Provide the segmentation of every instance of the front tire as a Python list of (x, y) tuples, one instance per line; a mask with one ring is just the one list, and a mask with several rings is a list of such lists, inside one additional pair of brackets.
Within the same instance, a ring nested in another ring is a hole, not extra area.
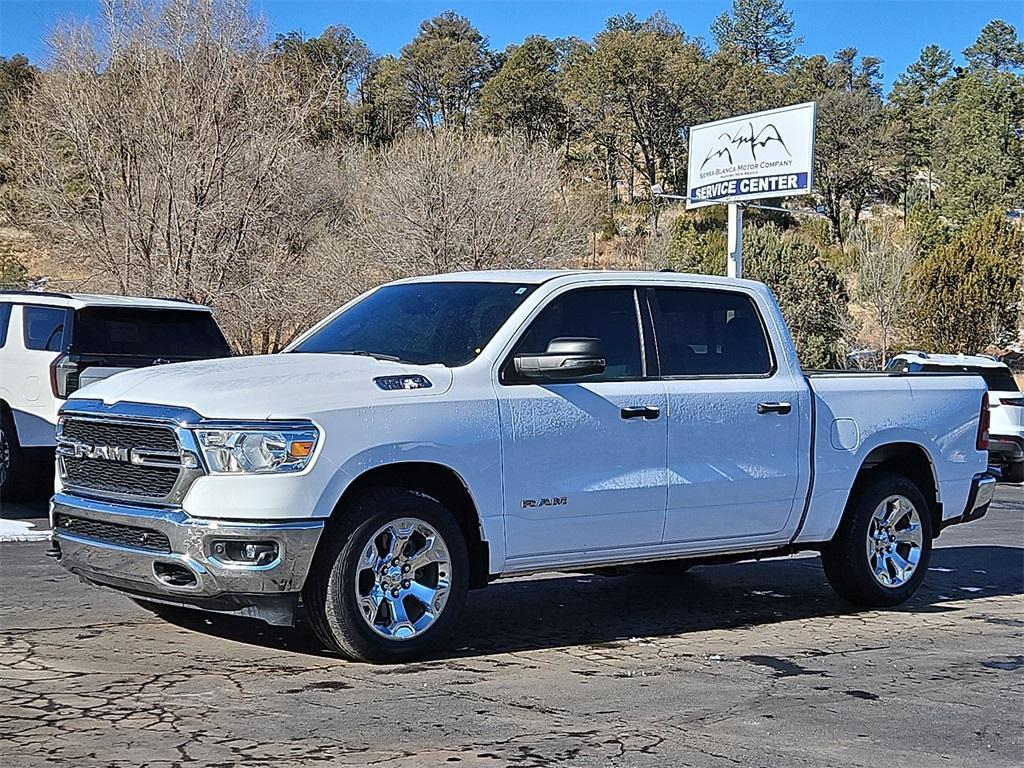
[(866, 606), (885, 607), (897, 605), (910, 598), (920, 585), (926, 573), (932, 549), (932, 525), (928, 506), (919, 488), (905, 476), (888, 472), (876, 472), (858, 486), (835, 536), (822, 551), (822, 562), (827, 579), (838, 594), (851, 602)]
[(325, 532), (326, 539), (315, 560), (303, 592), (303, 601), (312, 628), (323, 644), (353, 660), (380, 663), (394, 663), (419, 658), (452, 633), (461, 614), (469, 584), (469, 558), (465, 539), (457, 520), (440, 501), (421, 493), (399, 488), (378, 488), (364, 492), (344, 511), (341, 518)]

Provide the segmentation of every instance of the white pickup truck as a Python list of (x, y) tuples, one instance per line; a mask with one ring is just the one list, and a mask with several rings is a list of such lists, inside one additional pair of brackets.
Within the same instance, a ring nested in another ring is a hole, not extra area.
[(311, 626), (325, 645), (354, 659), (388, 662), (418, 657), (454, 629), (468, 591), (503, 576), (675, 561), (677, 567), (819, 550), (828, 579), (842, 596), (860, 604), (890, 606), (910, 598), (926, 574), (933, 539), (944, 527), (984, 516), (995, 489), (986, 471), (987, 405), (985, 383), (975, 375), (802, 372), (787, 328), (768, 288), (756, 282), (670, 273), (511, 271), (450, 274), (392, 282), (357, 298), (301, 336), (283, 354), (170, 365), (127, 372), (74, 393), (62, 410), (58, 435), (58, 486), (52, 501), (53, 557), (86, 581), (120, 590), (156, 611), (183, 606), (257, 617), (274, 624), (293, 623), (300, 602)]

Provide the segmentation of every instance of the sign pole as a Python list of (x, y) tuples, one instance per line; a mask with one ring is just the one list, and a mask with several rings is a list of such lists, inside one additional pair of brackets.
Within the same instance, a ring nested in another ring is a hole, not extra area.
[(743, 207), (736, 203), (728, 203), (727, 259), (727, 276), (731, 278), (741, 278), (743, 263)]

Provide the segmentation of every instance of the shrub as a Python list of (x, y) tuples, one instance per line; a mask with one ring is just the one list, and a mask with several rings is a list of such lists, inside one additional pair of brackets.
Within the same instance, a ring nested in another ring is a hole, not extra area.
[(15, 255), (5, 248), (0, 248), (0, 290), (17, 290), (24, 289), (28, 283), (28, 273), (26, 268)]
[(726, 267), (726, 250), (727, 246), (724, 222), (719, 222), (700, 216), (698, 217), (681, 217), (673, 223), (669, 236), (669, 253), (668, 260), (672, 268), (678, 271), (702, 274), (724, 274)]
[(767, 284), (773, 291), (791, 331), (802, 365), (808, 368), (842, 367), (846, 350), (843, 341), (843, 334), (848, 296), (843, 280), (813, 245), (790, 238), (786, 238), (774, 227), (764, 226), (746, 230), (744, 234), (744, 276)]
[(993, 211), (969, 225), (955, 240), (934, 250), (921, 261), (914, 277), (920, 301), (916, 309), (914, 335), (919, 346), (935, 352), (972, 353), (982, 351), (988, 344), (1009, 342), (1016, 334), (1018, 317), (1021, 307), (1021, 276), (1024, 271), (1024, 235), (998, 211)]

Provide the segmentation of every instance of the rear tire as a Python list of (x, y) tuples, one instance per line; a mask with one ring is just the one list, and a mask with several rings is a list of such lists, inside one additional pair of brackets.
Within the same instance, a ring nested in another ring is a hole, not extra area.
[(397, 488), (373, 488), (359, 495), (327, 531), (303, 591), (303, 601), (310, 624), (317, 637), (328, 647), (353, 660), (380, 663), (394, 663), (419, 658), (451, 634), (461, 614), (469, 584), (469, 558), (465, 539), (457, 520), (439, 500), (418, 492)]
[(874, 472), (859, 484), (849, 503), (839, 528), (831, 542), (822, 551), (822, 562), (828, 582), (840, 596), (856, 604), (878, 607), (894, 606), (910, 598), (920, 585), (926, 573), (932, 549), (932, 523), (929, 508), (919, 488), (905, 476), (889, 472)]
[(1024, 483), (1024, 462), (1016, 462), (1004, 466), (1002, 470), (1002, 479), (1004, 482), (1016, 484)]
[(15, 427), (9, 411), (5, 410), (0, 411), (0, 500), (5, 502), (23, 499), (30, 481), (30, 469), (24, 452), (20, 445)]

